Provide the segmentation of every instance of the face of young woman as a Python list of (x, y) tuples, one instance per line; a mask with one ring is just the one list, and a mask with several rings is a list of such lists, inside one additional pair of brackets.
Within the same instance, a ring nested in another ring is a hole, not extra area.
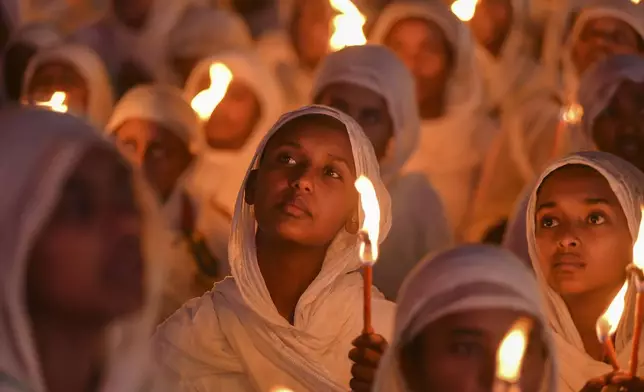
[(313, 120), (301, 121), (277, 132), (271, 139), (266, 148), (259, 168), (249, 182), (246, 192), (246, 201), (255, 206), (255, 213), (260, 232), (268, 238), (274, 238), (306, 246), (328, 246), (354, 214), (358, 205), (358, 196), (353, 184), (356, 178), (354, 161), (351, 146), (346, 130), (317, 123)]
[(53, 62), (44, 64), (37, 68), (32, 77), (28, 90), (27, 102), (33, 104), (39, 102), (45, 102), (49, 101), (55, 92), (64, 92), (66, 95), (66, 104), (71, 112), (78, 114), (86, 114), (89, 98), (89, 90), (86, 82), (77, 70), (70, 64), (63, 62)]
[(332, 33), (331, 22), (333, 11), (327, 0), (295, 0), (295, 19), (293, 20), (292, 35), (295, 48), (300, 58), (301, 62), (310, 68), (317, 66), (329, 50), (329, 42)]
[(384, 158), (393, 135), (393, 122), (390, 116), (386, 101), (382, 96), (371, 90), (363, 87), (348, 83), (337, 83), (326, 87), (319, 97), (318, 103), (338, 109), (349, 115), (360, 124), (373, 146), (378, 160)]
[(542, 184), (538, 192), (535, 221), (536, 231), (536, 243), (541, 269), (549, 285), (565, 299), (595, 292), (611, 294), (623, 284), (625, 277), (625, 268), (632, 260), (632, 241), (624, 211), (606, 179), (595, 170), (584, 166), (575, 165), (564, 167), (552, 173)]
[(509, 34), (513, 21), (513, 8), (511, 0), (482, 0), (477, 5), (476, 11), (472, 19), (469, 24), (479, 44), (495, 54), (498, 54)]
[(171, 131), (159, 124), (151, 121), (140, 119), (133, 119), (125, 122), (116, 133), (120, 149), (134, 164), (143, 168), (149, 182), (164, 200), (170, 196), (179, 178), (188, 167), (193, 157), (187, 145)]
[(586, 23), (572, 49), (572, 60), (579, 74), (583, 73), (587, 69), (594, 64), (609, 56), (619, 54), (635, 54), (641, 52), (641, 45), (642, 39), (630, 25), (623, 21), (610, 17), (603, 17), (591, 20)]
[(628, 161), (644, 172), (644, 83), (637, 83), (630, 81), (625, 81), (617, 90), (613, 98), (606, 109), (596, 119), (593, 126), (593, 139), (599, 149), (616, 155)]
[[(504, 337), (518, 318), (522, 316), (519, 312), (506, 309), (490, 309), (464, 312), (450, 315), (440, 319), (426, 327), (410, 345), (416, 346), (403, 349), (401, 353), (401, 365), (407, 385), (415, 392), (487, 392), (492, 390), (496, 369), (496, 358), (497, 350)], [(522, 369), (521, 380), (521, 390), (527, 392), (538, 392), (544, 375), (547, 356), (547, 349), (541, 338), (541, 329), (537, 327), (531, 331)]]
[(141, 247), (142, 227), (140, 214), (133, 191), (131, 170), (121, 161), (117, 153), (100, 148), (89, 150), (64, 185), (59, 202), (48, 222), (36, 239), (29, 260), (27, 275), (27, 289), (30, 312), (42, 312), (67, 318), (104, 323), (137, 310), (141, 307), (144, 296), (144, 266)]

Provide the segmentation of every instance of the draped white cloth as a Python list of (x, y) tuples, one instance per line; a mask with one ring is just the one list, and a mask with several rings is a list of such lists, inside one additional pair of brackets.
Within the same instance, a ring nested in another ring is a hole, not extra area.
[[(279, 386), (296, 391), (347, 391), (350, 377), (351, 364), (347, 356), (353, 339), (361, 333), (363, 286), (358, 255), (358, 238), (341, 229), (328, 250), (321, 272), (301, 297), (296, 308), (293, 326), (281, 317), (272, 301), (257, 262), (255, 241), (256, 223), (253, 208), (244, 202), (244, 185), (239, 193), (229, 248), (232, 277), (216, 285), (212, 292), (189, 303), (159, 328), (156, 337), (157, 356), (174, 391), (269, 391)], [(337, 119), (346, 125), (355, 161), (356, 174), (368, 176), (374, 184), (381, 208), (381, 239), (385, 238), (391, 224), (389, 195), (379, 176), (379, 167), (370, 143), (357, 124), (349, 117), (335, 110), (320, 106), (310, 106), (284, 115), (262, 141), (248, 171), (258, 167), (260, 157), (270, 137), (289, 121), (308, 114), (321, 114)], [(388, 302), (373, 288), (373, 323), (375, 331), (389, 339), (393, 325), (394, 304)]]
[[(602, 152), (579, 152), (556, 161), (543, 172), (531, 194), (526, 215), (527, 235), (531, 260), (545, 300), (548, 320), (552, 329), (557, 352), (559, 368), (558, 375), (559, 390), (565, 392), (577, 392), (592, 378), (611, 372), (612, 366), (594, 359), (587, 354), (578, 331), (563, 300), (554, 290), (549, 287), (539, 264), (538, 251), (535, 240), (535, 222), (537, 191), (547, 176), (557, 169), (569, 165), (584, 165), (597, 171), (606, 179), (624, 211), (633, 243), (637, 239), (641, 216), (640, 206), (644, 200), (644, 175), (635, 167), (615, 156)], [(618, 360), (622, 368), (627, 368), (630, 354), (633, 334), (633, 314), (635, 294), (633, 290), (629, 290), (627, 294), (626, 309), (631, 310), (624, 313), (617, 330), (615, 344)], [(640, 364), (637, 371), (638, 376), (644, 375), (644, 347), (640, 347)]]
[(382, 246), (378, 262), (374, 268), (374, 284), (390, 299), (394, 299), (404, 278), (417, 262), (430, 252), (450, 246), (452, 242), (451, 232), (440, 197), (422, 174), (414, 173), (401, 174), (401, 170), (413, 153), (418, 143), (420, 127), (420, 120), (416, 103), (414, 79), (403, 63), (388, 49), (382, 46), (366, 45), (345, 48), (328, 56), (319, 68), (312, 92), (313, 101), (317, 101), (326, 88), (337, 83), (348, 83), (368, 89), (380, 95), (386, 101), (393, 128), (393, 139), (386, 155), (380, 162), (380, 173), (392, 198), (392, 230)]
[(466, 245), (426, 258), (407, 278), (400, 293), (397, 310), (394, 339), (379, 366), (373, 392), (404, 392), (409, 390), (401, 373), (399, 359), (402, 349), (411, 342), (430, 324), (444, 317), (461, 312), (492, 309), (507, 309), (522, 312), (533, 317), (543, 328), (543, 339), (549, 349), (545, 375), (541, 387), (541, 392), (556, 392), (555, 363), (555, 355), (539, 293), (539, 288), (530, 270), (509, 252), (494, 247), (479, 245)]
[(271, 126), (279, 117), (284, 108), (282, 96), (278, 85), (274, 77), (254, 52), (237, 50), (226, 52), (205, 59), (198, 64), (189, 77), (184, 90), (187, 99), (192, 100), (200, 91), (200, 84), (204, 78), (208, 78), (210, 65), (219, 62), (227, 66), (233, 75), (233, 79), (242, 82), (254, 92), (259, 102), (261, 116), (254, 129), (243, 147), (238, 151), (213, 149), (206, 147), (196, 165), (193, 180), (191, 186), (194, 193), (199, 195), (209, 203), (226, 212), (232, 217), (238, 192), (249, 164), (259, 143)]
[(27, 24), (14, 30), (7, 44), (7, 47), (20, 43), (29, 45), (39, 49), (50, 47), (58, 44), (63, 41), (63, 37), (54, 24), (47, 22), (40, 22)]
[[(83, 155), (92, 147), (112, 148), (95, 129), (75, 117), (32, 108), (16, 108), (0, 113), (3, 131), (0, 135), (0, 179), (3, 185), (4, 194), (0, 202), (0, 246), (3, 255), (0, 264), (0, 356), (0, 392), (21, 391), (46, 392), (41, 367), (36, 349), (26, 302), (26, 272), (29, 253), (37, 237), (56, 207), (63, 186)], [(146, 198), (141, 199), (140, 205), (148, 222), (144, 236), (146, 267), (147, 304), (137, 313), (117, 321), (110, 327), (108, 351), (100, 391), (139, 391), (149, 374), (146, 365), (149, 361), (149, 337), (152, 333), (156, 319), (156, 291), (163, 276), (165, 251), (163, 233), (159, 232), (158, 222), (154, 215), (155, 203)], [(16, 175), (16, 168), (20, 168), (22, 175)]]
[(23, 97), (28, 93), (34, 73), (43, 65), (53, 62), (62, 62), (68, 64), (81, 75), (85, 82), (88, 95), (87, 110), (81, 116), (85, 118), (97, 128), (102, 129), (106, 124), (112, 111), (114, 102), (114, 94), (108, 72), (100, 57), (90, 47), (74, 44), (63, 44), (37, 53), (30, 61), (25, 73), (23, 85)]
[(423, 173), (440, 195), (446, 210), (450, 225), (456, 232), (458, 237), (466, 228), (466, 220), (479, 174), (480, 166), (497, 132), (497, 127), (486, 114), (482, 80), (475, 55), (473, 38), (466, 25), (459, 21), (443, 3), (393, 3), (386, 7), (375, 24), (369, 40), (375, 43), (383, 43), (389, 33), (396, 23), (409, 18), (420, 18), (436, 24), (442, 29), (455, 54), (455, 64), (448, 84), (445, 114), (439, 118), (421, 121), (420, 138), (417, 149), (405, 166), (405, 171)]

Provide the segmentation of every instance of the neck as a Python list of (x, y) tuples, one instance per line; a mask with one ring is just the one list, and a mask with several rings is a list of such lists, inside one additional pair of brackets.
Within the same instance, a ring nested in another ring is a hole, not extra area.
[(438, 97), (431, 97), (427, 98), (420, 103), (419, 107), (420, 115), (423, 120), (429, 120), (439, 118), (444, 115), (445, 109), (444, 94), (442, 94)]
[(310, 247), (274, 238), (267, 238), (259, 230), (256, 239), (258, 264), (268, 290), (275, 305), (280, 315), (293, 324), (295, 309), (300, 298), (321, 271), (328, 246), (316, 247)]

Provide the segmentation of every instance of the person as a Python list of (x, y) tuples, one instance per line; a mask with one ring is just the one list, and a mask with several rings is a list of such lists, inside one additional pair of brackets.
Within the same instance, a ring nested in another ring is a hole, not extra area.
[(61, 92), (65, 94), (65, 104), (69, 113), (85, 118), (99, 129), (103, 128), (107, 122), (112, 111), (114, 96), (109, 75), (99, 56), (88, 47), (72, 44), (64, 44), (38, 53), (31, 60), (25, 72), (22, 94), (22, 101), (29, 104), (36, 104), (50, 101), (55, 92)]
[(233, 77), (224, 97), (211, 114), (202, 121), (202, 134), (205, 140), (205, 147), (195, 167), (191, 186), (195, 195), (199, 195), (204, 201), (226, 213), (232, 218), (239, 188), (243, 180), (246, 168), (250, 162), (259, 142), (283, 110), (283, 101), (278, 84), (272, 74), (261, 62), (255, 52), (238, 50), (223, 53), (204, 59), (194, 68), (183, 90), (187, 98), (191, 102), (199, 92), (209, 87), (210, 83), (209, 71), (212, 64), (220, 63), (227, 67)]
[(420, 119), (415, 102), (414, 80), (404, 64), (388, 49), (381, 46), (367, 45), (349, 47), (328, 55), (320, 66), (313, 86), (312, 95), (314, 102), (333, 107), (350, 115), (359, 123), (372, 143), (381, 167), (381, 176), (392, 198), (392, 229), (381, 248), (378, 262), (374, 267), (374, 283), (390, 300), (394, 300), (404, 278), (417, 262), (430, 252), (449, 247), (452, 243), (452, 232), (447, 220), (440, 197), (421, 173), (399, 173), (416, 148), (420, 127)]
[[(358, 391), (368, 391), (378, 358), (384, 350), (384, 341), (390, 337), (395, 304), (387, 301), (376, 289), (372, 288), (372, 325), (376, 335), (361, 335), (364, 282), (360, 273), (358, 229), (363, 218), (354, 184), (357, 177), (363, 175), (372, 180), (380, 206), (380, 240), (385, 238), (391, 225), (389, 196), (379, 176), (379, 167), (371, 145), (357, 123), (341, 112), (324, 106), (309, 106), (284, 115), (269, 132), (259, 146), (240, 191), (232, 227), (229, 250), (232, 277), (216, 284), (211, 292), (188, 303), (159, 328), (155, 337), (156, 357), (165, 376), (164, 382), (176, 390), (229, 391), (269, 391), (279, 387), (297, 391), (345, 391), (349, 388)], [(353, 339), (359, 336), (352, 357), (356, 363), (353, 368), (348, 357)]]
[(403, 61), (415, 76), (418, 106), (422, 122), (419, 142), (415, 153), (406, 164), (405, 170), (423, 173), (438, 192), (446, 209), (450, 225), (456, 233), (457, 240), (462, 240), (468, 229), (469, 208), (478, 178), (480, 166), (497, 131), (497, 127), (484, 111), (483, 86), (474, 54), (473, 39), (466, 25), (456, 18), (443, 3), (393, 3), (386, 7), (376, 22), (370, 35), (370, 40), (375, 43), (382, 43), (393, 50)]
[(492, 391), (494, 385), (497, 351), (504, 337), (519, 319), (525, 318), (531, 325), (527, 339), (527, 347), (522, 363), (519, 386), (523, 392), (557, 392), (555, 358), (555, 353), (541, 301), (538, 286), (530, 270), (508, 251), (486, 245), (465, 245), (427, 257), (405, 280), (399, 298), (393, 342), (382, 360), (377, 373), (374, 392), (468, 391)]
[(136, 167), (142, 168), (162, 207), (163, 216), (173, 236), (172, 256), (169, 261), (168, 279), (164, 287), (164, 296), (160, 318), (169, 316), (188, 300), (200, 296), (211, 288), (216, 280), (220, 280), (228, 274), (227, 261), (227, 244), (230, 231), (230, 221), (227, 216), (201, 202), (188, 188), (195, 160), (203, 145), (199, 135), (199, 124), (195, 113), (183, 97), (183, 91), (170, 86), (144, 85), (130, 90), (118, 103), (106, 129), (115, 139), (122, 153), (132, 161)]
[[(559, 391), (580, 391), (588, 381), (612, 371), (611, 366), (604, 362), (604, 348), (597, 338), (596, 323), (627, 279), (626, 266), (633, 262), (633, 246), (637, 238), (640, 225), (644, 186), (644, 174), (627, 162), (609, 153), (595, 151), (572, 154), (557, 161), (544, 170), (531, 194), (526, 215), (529, 250), (533, 268), (546, 301), (548, 320), (554, 334), (557, 355)], [(628, 290), (624, 313), (617, 329), (614, 341), (620, 367), (627, 369), (633, 335), (633, 311), (634, 290)], [(641, 358), (635, 376), (644, 375)], [(639, 358), (644, 356), (640, 347)]]
[(149, 367), (149, 339), (155, 327), (158, 284), (164, 273), (164, 232), (158, 228), (158, 213), (143, 188), (134, 182), (138, 177), (98, 131), (75, 117), (34, 108), (11, 107), (0, 112), (3, 130), (0, 134), (0, 177), (3, 183), (4, 195), (0, 204), (2, 258), (0, 262), (0, 285), (4, 293), (0, 297), (0, 391), (135, 391), (153, 383), (153, 369)]

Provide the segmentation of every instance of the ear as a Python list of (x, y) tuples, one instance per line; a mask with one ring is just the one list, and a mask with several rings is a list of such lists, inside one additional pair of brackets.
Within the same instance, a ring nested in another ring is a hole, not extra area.
[(249, 205), (254, 205), (256, 200), (257, 175), (257, 169), (250, 171), (248, 178), (246, 182), (244, 196), (245, 202)]
[(345, 224), (345, 230), (351, 234), (357, 234), (359, 230), (359, 221), (358, 212), (354, 211), (351, 215), (350, 217)]

